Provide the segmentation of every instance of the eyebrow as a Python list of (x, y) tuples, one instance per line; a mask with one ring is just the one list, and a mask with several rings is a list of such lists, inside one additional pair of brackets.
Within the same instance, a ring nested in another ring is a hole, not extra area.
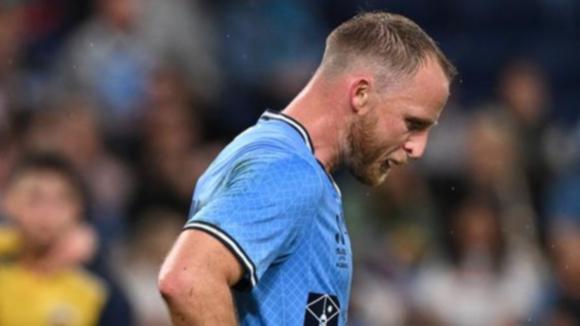
[(432, 120), (427, 118), (415, 117), (408, 117), (407, 120), (413, 123), (418, 125), (422, 128), (426, 128), (437, 125), (438, 124), (438, 120)]

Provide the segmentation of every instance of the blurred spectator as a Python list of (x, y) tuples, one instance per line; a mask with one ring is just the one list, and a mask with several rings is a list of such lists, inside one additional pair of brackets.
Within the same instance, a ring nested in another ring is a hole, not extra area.
[[(9, 223), (8, 229), (4, 229), (3, 236), (9, 235), (12, 229), (13, 252), (5, 252), (2, 258), (7, 260), (0, 267), (0, 325), (96, 325), (101, 320), (118, 321), (113, 325), (120, 325), (128, 320), (124, 315), (129, 313), (105, 309), (111, 297), (106, 284), (95, 275), (83, 270), (82, 264), (91, 260), (96, 247), (96, 236), (90, 227), (82, 221), (85, 210), (85, 198), (82, 184), (73, 167), (59, 157), (49, 154), (35, 154), (24, 158), (15, 168), (9, 180), (6, 194), (3, 199), (3, 206)], [(116, 316), (105, 316), (114, 312)]]
[(222, 24), (221, 47), (227, 79), (227, 96), (224, 96), (218, 118), (221, 123), (226, 125), (235, 134), (251, 124), (267, 108), (281, 108), (291, 99), (291, 95), (299, 91), (313, 74), (322, 56), (322, 44), (328, 28), (321, 16), (319, 8), (316, 2), (301, 0), (275, 0), (273, 1), (218, 1), (215, 9)]
[(3, 1), (21, 6), (24, 12), (24, 36), (23, 40), (24, 44), (23, 62), (28, 71), (32, 73), (34, 79), (43, 79), (50, 70), (50, 66), (55, 60), (55, 55), (57, 55), (63, 42), (69, 34), (88, 13), (90, 4), (86, 1), (64, 0), (26, 0), (24, 1)]
[[(567, 163), (562, 165), (558, 175), (553, 178), (547, 193), (546, 200), (547, 211), (546, 213), (549, 217), (549, 227), (569, 224), (576, 225), (580, 225), (580, 130), (580, 122), (574, 131), (567, 135), (561, 135), (574, 149), (571, 154), (567, 159)], [(552, 155), (559, 155), (555, 151)]]
[(123, 129), (138, 115), (138, 110), (142, 103), (146, 80), (151, 68), (155, 63), (151, 53), (142, 39), (137, 37), (136, 31), (137, 9), (135, 0), (97, 0), (97, 14), (86, 23), (75, 33), (67, 46), (66, 53), (60, 58), (59, 77), (64, 83), (63, 87), (66, 92), (72, 91), (86, 96), (104, 109), (100, 118), (107, 122), (107, 132), (117, 135), (131, 131)]
[(344, 205), (352, 244), (356, 259), (357, 272), (354, 276), (351, 305), (352, 311), (348, 320), (355, 325), (401, 325), (407, 318), (412, 284), (417, 267), (434, 239), (436, 231), (434, 211), (431, 195), (425, 182), (412, 167), (405, 166), (396, 168), (389, 177), (389, 181), (377, 189), (356, 189), (349, 183), (344, 195)]
[[(363, 188), (350, 177), (343, 188), (352, 190), (344, 193), (345, 213), (349, 226), (353, 245), (355, 249), (371, 253), (375, 252), (370, 248), (375, 248), (383, 242), (385, 236), (390, 237), (398, 232), (413, 229), (423, 238), (429, 238), (437, 232), (433, 223), (435, 219), (432, 195), (424, 179), (418, 174), (417, 169), (407, 166), (398, 167), (389, 177), (389, 182), (376, 189)], [(417, 254), (409, 252), (401, 255), (401, 263), (412, 266), (417, 260)], [(391, 249), (407, 247), (393, 243)], [(379, 257), (384, 258), (380, 252)]]
[(504, 118), (510, 123), (510, 127), (516, 133), (518, 144), (518, 150), (521, 151), (527, 178), (530, 180), (535, 208), (541, 212), (540, 202), (542, 197), (541, 190), (545, 184), (548, 173), (546, 161), (542, 147), (544, 134), (552, 112), (549, 83), (540, 65), (523, 59), (511, 62), (503, 69), (499, 85), (500, 109), (503, 109)]
[[(0, 199), (2, 198), (10, 170), (16, 159), (19, 148), (16, 137), (15, 133), (10, 129), (4, 129), (0, 128)], [(1, 209), (0, 212), (1, 215)]]
[(530, 190), (529, 181), (526, 177), (522, 154), (518, 149), (519, 143), (514, 130), (509, 127), (509, 122), (500, 118), (492, 112), (484, 111), (475, 115), (470, 123), (466, 141), (467, 171), (465, 188), (486, 194), (498, 201), (499, 208), (504, 219), (503, 226), (508, 232), (508, 241), (534, 243), (538, 240), (536, 222), (537, 211), (532, 204)]
[[(187, 83), (183, 72), (179, 70), (176, 66), (167, 64), (167, 65), (156, 67), (147, 85), (147, 104), (145, 108), (146, 112), (156, 109), (163, 110), (163, 107), (171, 106), (192, 109), (196, 116), (201, 112), (199, 103), (195, 101), (195, 97), (187, 87)], [(190, 122), (196, 125), (192, 140), (197, 143), (202, 137), (205, 130), (201, 130), (200, 120), (192, 118)]]
[(548, 205), (548, 213), (550, 217), (550, 222), (551, 226), (563, 224), (580, 224), (580, 169), (576, 168), (575, 170), (571, 170), (563, 173), (561, 177), (556, 180), (550, 189), (549, 197), (547, 197)]
[[(530, 60), (522, 59), (515, 59), (505, 65), (501, 71), (497, 90), (498, 94), (497, 101), (483, 108), (493, 114), (498, 114), (497, 118), (511, 134), (511, 143), (514, 158), (519, 166), (507, 175), (519, 170), (517, 178), (521, 180), (520, 194), (527, 197), (526, 201), (535, 214), (533, 223), (543, 230), (545, 225), (543, 201), (550, 172), (547, 160), (543, 146), (545, 142), (546, 130), (552, 110), (549, 86), (547, 78), (538, 64)], [(545, 239), (544, 234), (540, 233), (541, 240)], [(503, 158), (506, 163), (511, 160)]]
[(105, 146), (99, 122), (96, 116), (96, 110), (89, 101), (79, 98), (70, 97), (55, 103), (55, 107), (36, 114), (30, 124), (27, 139), (28, 147), (35, 149), (57, 151), (71, 161), (87, 181), (90, 200), (90, 214), (105, 244), (120, 237), (124, 227), (124, 219), (128, 206), (128, 201), (132, 192), (133, 182), (131, 171), (118, 159), (109, 153)]
[(156, 326), (171, 325), (169, 315), (165, 305), (158, 292), (157, 285), (157, 276), (162, 262), (178, 234), (181, 230), (185, 221), (185, 215), (180, 212), (158, 207), (153, 207), (145, 210), (129, 234), (128, 241), (118, 251), (113, 264), (121, 276), (122, 283), (134, 305), (138, 324), (142, 326)]
[[(550, 231), (547, 243), (554, 273), (552, 281), (544, 296), (544, 304), (539, 314), (545, 324), (560, 326), (576, 325), (580, 323), (580, 258), (578, 254), (580, 250), (580, 164), (580, 155), (570, 162), (569, 167), (561, 172), (550, 187), (547, 199), (547, 213)], [(571, 137), (571, 141), (580, 144), (580, 137), (576, 138)]]
[(0, 129), (6, 128), (5, 125), (9, 118), (9, 113), (17, 108), (23, 106), (24, 99), (21, 97), (23, 93), (24, 81), (23, 73), (19, 68), (19, 64), (22, 59), (22, 49), (25, 37), (24, 30), (24, 7), (17, 5), (8, 5), (4, 3), (0, 5), (0, 105)]
[(458, 196), (466, 187), (465, 177), (468, 173), (469, 152), (468, 147), (468, 135), (470, 127), (471, 115), (452, 97), (437, 125), (432, 130), (429, 140), (429, 145), (423, 158), (416, 163), (420, 171), (425, 177), (431, 191), (436, 211), (439, 215), (447, 213), (456, 201)]
[(102, 117), (107, 123), (107, 132), (120, 137), (132, 136), (130, 126), (133, 121), (140, 117), (148, 81), (155, 67), (170, 62), (184, 71), (187, 78), (199, 98), (209, 101), (217, 89), (218, 71), (211, 58), (211, 46), (207, 40), (208, 28), (206, 22), (192, 17), (193, 13), (201, 14), (194, 11), (188, 2), (177, 0), (160, 1), (140, 0), (97, 0), (97, 14), (82, 27), (71, 40), (61, 63), (61, 71), (66, 91), (73, 89), (84, 93), (105, 109)]
[(218, 48), (215, 22), (217, 21), (205, 2), (200, 0), (132, 0), (140, 10), (140, 15), (137, 23), (140, 31), (140, 35), (157, 58), (165, 65), (170, 64), (183, 74), (185, 85), (195, 98), (198, 103), (207, 104), (215, 102), (222, 89), (222, 73), (218, 60)]
[(467, 111), (451, 98), (451, 102), (447, 104), (445, 110), (437, 124), (432, 130), (429, 139), (429, 147), (425, 150), (425, 155), (418, 163), (428, 175), (429, 178), (439, 178), (447, 180), (451, 182), (466, 172), (465, 169), (467, 158), (464, 150), (466, 147), (466, 138), (470, 116)]
[(159, 68), (156, 72), (148, 88), (148, 104), (144, 109), (144, 114), (140, 127), (139, 170), (137, 191), (134, 195), (130, 216), (133, 220), (137, 219), (143, 209), (152, 206), (172, 207), (184, 216), (188, 213), (193, 188), (197, 179), (221, 149), (221, 144), (204, 142), (205, 126), (200, 116), (202, 111), (191, 105), (191, 93), (184, 86), (181, 74), (170, 68)]
[(466, 197), (459, 205), (451, 220), (450, 228), (446, 233), (449, 243), (446, 259), (439, 258), (425, 264), (416, 284), (415, 298), (417, 311), (415, 315), (430, 320), (427, 324), (460, 325), (515, 325), (531, 321), (533, 310), (538, 302), (542, 278), (542, 266), (537, 259), (532, 248), (514, 245), (508, 242), (502, 230), (499, 209), (492, 201), (478, 197)]
[(580, 322), (580, 257), (577, 252), (580, 252), (580, 231), (577, 225), (563, 223), (555, 227), (550, 236), (550, 252), (553, 259), (554, 278), (552, 286), (548, 289), (548, 293), (545, 297), (545, 305), (542, 312), (541, 323), (557, 326), (567, 326), (578, 325)]

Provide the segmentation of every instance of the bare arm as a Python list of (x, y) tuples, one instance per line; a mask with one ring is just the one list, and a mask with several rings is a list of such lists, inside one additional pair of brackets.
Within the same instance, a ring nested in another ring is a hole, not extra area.
[(220, 242), (212, 236), (197, 230), (186, 230), (180, 235), (162, 266), (159, 278), (159, 289), (168, 306), (174, 325), (236, 325), (236, 317), (232, 294), (230, 288), (240, 280), (243, 272), (241, 265), (230, 251)]

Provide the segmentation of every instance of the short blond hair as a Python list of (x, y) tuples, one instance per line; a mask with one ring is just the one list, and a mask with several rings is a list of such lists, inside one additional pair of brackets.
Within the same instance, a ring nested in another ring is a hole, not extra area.
[(456, 77), (457, 71), (453, 64), (449, 61), (431, 37), (413, 21), (401, 15), (384, 12), (364, 12), (343, 23), (331, 32), (326, 41), (326, 46), (321, 66), (332, 71), (342, 71), (349, 68), (357, 58), (369, 58), (385, 69), (388, 74), (401, 77), (413, 75), (426, 60), (431, 57), (436, 58), (450, 83)]

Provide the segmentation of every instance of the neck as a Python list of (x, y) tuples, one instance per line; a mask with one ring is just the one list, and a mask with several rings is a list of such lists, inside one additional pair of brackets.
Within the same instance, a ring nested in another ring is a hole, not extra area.
[(330, 90), (337, 87), (329, 85), (329, 81), (323, 81), (318, 72), (308, 84), (282, 112), (290, 116), (302, 124), (308, 132), (311, 138), (314, 148), (315, 156), (323, 165), (326, 170), (330, 173), (339, 165), (344, 141), (346, 137), (346, 120), (340, 109), (345, 106), (338, 97)]
[(35, 273), (46, 275), (55, 273), (62, 269), (61, 266), (52, 259), (51, 254), (52, 251), (50, 247), (34, 247), (26, 246), (22, 252), (19, 260), (22, 265), (27, 269)]

